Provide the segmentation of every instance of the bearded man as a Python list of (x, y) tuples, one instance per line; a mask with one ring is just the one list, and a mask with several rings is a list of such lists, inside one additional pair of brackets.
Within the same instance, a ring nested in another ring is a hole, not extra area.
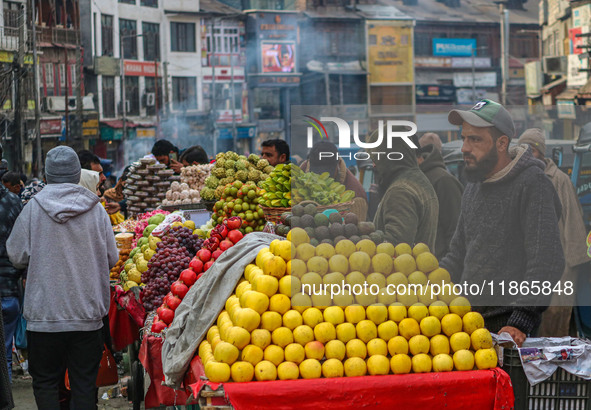
[[(467, 183), (462, 199), (459, 221), (447, 255), (442, 259), (440, 265), (449, 271), (455, 283), (480, 283), (494, 281), (495, 289), (499, 292), (498, 282), (505, 280), (507, 288), (511, 281), (528, 284), (549, 282), (553, 285), (560, 279), (564, 266), (564, 260), (558, 226), (561, 210), (560, 200), (551, 182), (544, 173), (544, 163), (534, 158), (527, 146), (509, 147), (511, 139), (515, 134), (514, 123), (508, 111), (498, 103), (486, 99), (479, 102), (468, 111), (452, 110), (447, 117), (451, 124), (462, 126), (463, 152)], [(477, 306), (473, 309), (483, 314), (486, 327), (492, 332), (507, 332), (520, 347), (526, 337), (536, 331), (540, 324), (542, 313), (549, 302), (549, 295), (532, 296), (532, 292), (520, 289), (504, 306)]]

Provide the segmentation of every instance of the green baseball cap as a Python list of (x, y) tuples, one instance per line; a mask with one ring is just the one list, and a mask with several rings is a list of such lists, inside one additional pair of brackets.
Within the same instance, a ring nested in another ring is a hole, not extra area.
[(511, 139), (515, 136), (515, 127), (510, 113), (500, 104), (488, 99), (484, 99), (477, 102), (469, 111), (457, 110), (452, 110), (448, 115), (448, 122), (454, 125), (462, 125), (463, 121), (475, 127), (483, 128), (488, 127), (494, 127)]

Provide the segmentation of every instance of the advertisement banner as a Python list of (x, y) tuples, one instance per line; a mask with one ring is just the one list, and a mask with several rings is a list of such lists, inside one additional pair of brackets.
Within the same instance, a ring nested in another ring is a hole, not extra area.
[(579, 87), (585, 85), (588, 79), (588, 73), (584, 71), (579, 70), (588, 68), (588, 54), (584, 54), (572, 54), (568, 56), (567, 84), (567, 87)]
[(370, 21), (367, 26), (368, 42), (368, 49), (370, 80), (371, 84), (385, 84), (412, 83), (414, 78), (413, 62), (412, 27), (402, 27), (384, 22)]
[(296, 70), (296, 50), (295, 41), (287, 41), (285, 42), (263, 42), (261, 45), (261, 65), (263, 73), (294, 73)]
[(497, 87), (497, 72), (480, 72), (475, 75), (471, 73), (461, 73), (455, 72), (453, 76), (453, 82), (454, 86), (459, 87), (471, 87), (474, 83), (474, 86), (479, 87)]
[(153, 62), (145, 62), (139, 61), (125, 60), (124, 63), (125, 76), (135, 76), (156, 77), (158, 71), (158, 76), (162, 76), (162, 69), (159, 63), (157, 65)]
[(472, 56), (472, 49), (476, 50), (476, 39), (454, 38), (432, 38), (433, 54), (435, 56)]

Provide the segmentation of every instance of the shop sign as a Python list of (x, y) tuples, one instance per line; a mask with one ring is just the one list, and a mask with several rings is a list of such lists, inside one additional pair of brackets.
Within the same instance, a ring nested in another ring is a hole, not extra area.
[(588, 68), (588, 54), (572, 54), (568, 56), (567, 84), (567, 87), (578, 87), (582, 86), (586, 84), (588, 79), (588, 72), (580, 70)]
[(370, 78), (371, 84), (383, 84), (412, 83), (414, 78), (414, 70), (412, 36), (412, 27), (400, 26), (393, 22), (379, 21), (369, 21), (367, 26), (368, 44), (368, 55)]
[[(250, 126), (248, 127), (237, 127), (236, 130), (237, 139), (248, 139), (256, 137), (256, 126)], [(232, 128), (219, 128), (219, 139), (233, 139)]]
[(60, 117), (56, 119), (40, 119), (40, 135), (58, 135), (62, 133), (62, 121)]
[(104, 56), (99, 57), (94, 57), (94, 70), (97, 75), (118, 76), (120, 75), (120, 60), (112, 57)]
[(455, 101), (455, 87), (447, 85), (416, 85), (416, 96), (417, 102), (451, 102)]
[(433, 52), (433, 56), (472, 56), (472, 50), (476, 50), (476, 39), (456, 38), (435, 38), (432, 40)]
[(136, 131), (136, 137), (139, 138), (155, 138), (156, 136), (156, 129), (152, 127), (150, 128), (137, 128)]
[(535, 61), (524, 64), (525, 72), (525, 79), (526, 95), (536, 95), (540, 94), (540, 90), (543, 85), (543, 75), (540, 61)]
[[(13, 62), (15, 57), (16, 57), (16, 53), (11, 51), (0, 51), (0, 62), (5, 63), (11, 63)], [(26, 55), (25, 55), (23, 60), (24, 64), (27, 64), (32, 65), (33, 63), (33, 55), (29, 54), (28, 54)]]
[(457, 73), (457, 72), (453, 74), (453, 82), (454, 86), (459, 87), (472, 87), (472, 84), (477, 87), (497, 87), (497, 72), (480, 72), (475, 75), (471, 73)]
[(584, 46), (586, 43), (586, 37), (577, 37), (578, 34), (588, 33), (589, 29), (589, 26), (585, 26), (583, 27), (578, 27), (569, 29), (569, 35), (571, 51), (571, 54), (581, 54), (587, 51), (586, 50), (577, 46)]
[(162, 71), (160, 65), (153, 62), (143, 62), (139, 61), (125, 60), (124, 63), (124, 67), (125, 75), (130, 76), (156, 77), (156, 70), (157, 64), (158, 66), (158, 76), (161, 76)]
[(249, 83), (253, 87), (262, 87), (295, 86), (293, 87), (299, 86), (300, 82), (300, 75), (286, 76), (263, 75), (255, 76), (251, 75), (249, 78)]

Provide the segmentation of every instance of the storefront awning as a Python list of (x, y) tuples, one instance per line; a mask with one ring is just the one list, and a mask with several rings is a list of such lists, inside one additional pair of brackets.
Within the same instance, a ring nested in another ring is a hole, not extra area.
[[(106, 126), (117, 129), (123, 128), (123, 121), (121, 120), (104, 120), (99, 122), (101, 123), (99, 124)], [(129, 121), (126, 121), (128, 129), (129, 128), (135, 128), (139, 125)]]
[(361, 61), (357, 60), (346, 62), (331, 62), (325, 63), (315, 60), (311, 60), (306, 64), (306, 68), (310, 71), (314, 72), (323, 73), (345, 75), (364, 75), (368, 73), (364, 69)]
[(579, 93), (579, 89), (573, 88), (569, 89), (566, 89), (555, 97), (558, 100), (574, 100), (578, 93)]
[(542, 93), (547, 92), (559, 85), (566, 83), (567, 79), (563, 77), (563, 78), (558, 79), (551, 82), (541, 87), (541, 89), (540, 89)]

